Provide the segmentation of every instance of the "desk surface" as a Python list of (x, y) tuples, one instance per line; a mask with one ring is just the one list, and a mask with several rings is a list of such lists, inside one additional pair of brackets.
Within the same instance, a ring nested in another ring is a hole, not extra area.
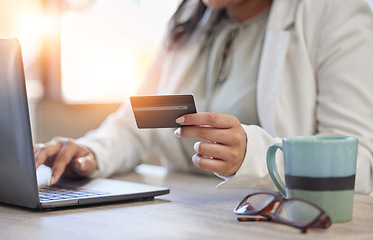
[(349, 222), (334, 224), (327, 230), (310, 230), (304, 235), (298, 229), (284, 225), (264, 222), (238, 222), (233, 211), (234, 207), (250, 192), (246, 190), (224, 190), (215, 188), (220, 180), (213, 177), (206, 177), (176, 173), (162, 174), (162, 172), (150, 174), (140, 171), (116, 179), (135, 181), (165, 186), (171, 189), (170, 194), (160, 196), (151, 201), (119, 203), (76, 208), (70, 208), (48, 211), (36, 211), (0, 204), (0, 239), (12, 240), (17, 239), (62, 239), (66, 240), (81, 239), (216, 239), (304, 239), (373, 239), (373, 198), (362, 195), (355, 195), (354, 204), (353, 220)]

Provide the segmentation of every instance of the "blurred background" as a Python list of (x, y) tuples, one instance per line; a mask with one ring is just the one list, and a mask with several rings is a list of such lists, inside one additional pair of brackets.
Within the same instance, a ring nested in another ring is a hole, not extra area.
[(56, 135), (76, 138), (81, 136), (89, 130), (97, 127), (106, 116), (117, 109), (122, 101), (136, 91), (156, 53), (167, 23), (180, 1), (176, 0), (0, 0), (0, 37), (15, 37), (19, 39), (22, 47), (34, 138), (34, 142), (46, 142)]
[[(164, 35), (166, 24), (181, 0), (0, 0), (0, 37), (15, 37), (19, 39), (22, 47), (29, 100), (34, 142), (46, 142), (56, 135), (76, 138), (81, 136), (89, 130), (97, 127), (108, 114), (116, 110), (119, 106), (120, 102), (135, 92), (141, 82), (148, 67), (156, 53), (160, 42)], [(372, 7), (373, 0), (366, 0)]]

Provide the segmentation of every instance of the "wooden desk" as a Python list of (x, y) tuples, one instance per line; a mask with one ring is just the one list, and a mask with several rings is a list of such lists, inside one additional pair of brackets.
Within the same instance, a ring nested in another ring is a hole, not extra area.
[(354, 202), (354, 214), (352, 222), (333, 224), (328, 230), (309, 230), (306, 234), (302, 234), (298, 229), (284, 225), (264, 222), (238, 222), (233, 211), (234, 207), (250, 192), (246, 190), (216, 190), (216, 185), (221, 181), (216, 178), (175, 173), (169, 174), (145, 174), (140, 170), (139, 172), (116, 178), (121, 179), (149, 183), (170, 187), (172, 193), (158, 197), (154, 201), (119, 203), (78, 208), (71, 208), (49, 211), (34, 211), (0, 204), (0, 239), (12, 240), (16, 239), (49, 240), (62, 239), (67, 240), (80, 239), (139, 239), (143, 240), (152, 239), (227, 239), (231, 240), (238, 239), (339, 239), (373, 239), (373, 198), (356, 194)]

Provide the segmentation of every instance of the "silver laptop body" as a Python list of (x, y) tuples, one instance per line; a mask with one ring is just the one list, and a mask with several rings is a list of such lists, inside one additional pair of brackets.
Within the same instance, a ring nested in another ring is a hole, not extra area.
[(45, 179), (44, 171), (38, 171), (38, 177), (35, 169), (35, 165), (29, 113), (28, 101), (26, 92), (24, 71), (20, 45), (17, 39), (11, 38), (1, 38), (0, 41), (0, 202), (30, 208), (50, 208), (81, 205), (92, 204), (98, 204), (108, 202), (134, 200), (152, 199), (152, 197), (169, 193), (169, 189), (167, 188), (117, 180), (107, 179), (84, 179), (80, 180), (64, 179), (58, 182), (58, 190), (65, 187), (64, 193), (66, 197), (60, 197), (56, 192), (56, 197), (46, 199), (42, 192), (39, 196), (40, 185), (46, 183), (39, 179)]

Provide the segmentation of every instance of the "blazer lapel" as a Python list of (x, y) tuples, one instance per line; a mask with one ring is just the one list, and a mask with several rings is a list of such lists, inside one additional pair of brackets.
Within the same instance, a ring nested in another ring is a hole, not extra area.
[(272, 5), (267, 25), (266, 34), (264, 42), (258, 75), (257, 94), (257, 104), (259, 120), (262, 127), (272, 135), (275, 135), (273, 127), (275, 119), (274, 118), (275, 105), (279, 81), (281, 81), (282, 72), (285, 61), (290, 38), (290, 32), (287, 30), (294, 24), (295, 11), (298, 4), (298, 0), (275, 0)]

